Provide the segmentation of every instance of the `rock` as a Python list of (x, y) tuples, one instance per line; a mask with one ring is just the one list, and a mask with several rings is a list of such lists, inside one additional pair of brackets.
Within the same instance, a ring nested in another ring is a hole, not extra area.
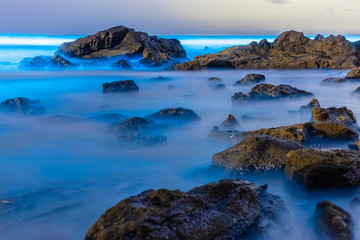
[(116, 69), (121, 69), (125, 70), (132, 69), (132, 65), (131, 65), (130, 61), (129, 61), (125, 59), (121, 59), (112, 64), (112, 67)]
[(84, 38), (80, 38), (73, 42), (65, 43), (59, 47), (58, 52), (65, 55), (76, 58), (90, 59), (116, 57), (140, 58), (146, 61), (159, 61), (170, 62), (173, 60), (183, 60), (187, 59), (185, 50), (177, 39), (168, 39), (158, 38), (155, 36), (150, 36), (146, 33), (142, 32), (138, 32), (133, 29), (122, 26), (117, 26), (97, 33)]
[(346, 77), (348, 79), (360, 79), (360, 68), (355, 68), (357, 69), (351, 69), (353, 70), (349, 71)]
[(320, 34), (317, 34), (317, 36), (313, 39), (316, 41), (322, 41), (326, 38), (322, 35)]
[(48, 67), (49, 63), (50, 65), (51, 57), (47, 56), (37, 56), (33, 58), (26, 58), (22, 60), (19, 64), (19, 68), (22, 69), (29, 69), (40, 70), (44, 70)]
[(102, 84), (102, 88), (104, 93), (125, 92), (138, 92), (139, 90), (139, 88), (133, 80), (127, 80), (123, 81), (117, 81), (109, 83), (104, 83)]
[(247, 74), (244, 78), (235, 82), (234, 86), (238, 85), (251, 84), (255, 84), (260, 82), (265, 81), (265, 76), (260, 74)]
[(179, 123), (186, 123), (192, 121), (196, 121), (200, 120), (200, 118), (193, 110), (180, 107), (176, 108), (166, 108), (161, 110), (157, 112), (146, 116), (146, 118), (147, 118), (158, 121), (171, 121)]
[(359, 86), (356, 90), (351, 93), (353, 95), (359, 95), (360, 93), (360, 88)]
[(263, 83), (255, 86), (250, 90), (248, 94), (244, 94), (240, 92), (236, 93), (231, 98), (232, 102), (236, 103), (241, 102), (253, 100), (266, 100), (284, 98), (291, 98), (307, 96), (313, 96), (313, 94), (309, 92), (303, 91), (305, 90), (300, 90), (296, 88), (289, 85), (275, 85)]
[(291, 30), (284, 32), (277, 37), (273, 43), (269, 43), (265, 40), (260, 41), (259, 43), (253, 42), (245, 46), (234, 46), (217, 53), (201, 55), (196, 57), (191, 61), (175, 65), (173, 69), (180, 70), (197, 70), (211, 68), (217, 68), (221, 67), (225, 68), (248, 69), (315, 69), (319, 68), (340, 69), (346, 69), (359, 67), (360, 63), (360, 48), (358, 42), (350, 42), (344, 37), (340, 35), (336, 36), (331, 35), (321, 40), (319, 36), (316, 40), (311, 40), (302, 33)]
[(241, 118), (243, 120), (253, 120), (256, 118), (254, 116), (248, 115), (244, 114), (246, 115), (242, 115)]
[(236, 128), (239, 124), (235, 117), (231, 114), (230, 113), (228, 117), (220, 126), (223, 128), (228, 129), (232, 129)]
[(173, 191), (164, 189), (156, 190), (148, 190), (138, 195), (127, 198), (108, 210), (91, 226), (86, 235), (85, 240), (145, 239), (240, 239), (249, 234), (270, 238), (275, 236), (270, 233), (271, 229), (276, 234), (282, 234), (290, 229), (289, 214), (281, 198), (266, 192), (266, 186), (260, 187), (244, 180), (221, 180), (218, 184), (214, 182), (191, 190), (187, 192), (182, 192), (178, 190)]
[(313, 215), (313, 219), (316, 230), (320, 233), (322, 239), (345, 240), (351, 240), (355, 239), (355, 223), (353, 219), (350, 214), (340, 207), (331, 202), (325, 201), (317, 203), (316, 208)]
[(305, 112), (310, 111), (315, 107), (320, 107), (320, 105), (319, 101), (315, 98), (314, 98), (305, 106), (301, 106), (299, 110), (301, 112)]
[(53, 66), (60, 68), (67, 68), (67, 69), (71, 68), (73, 64), (68, 60), (64, 58), (58, 54), (56, 54), (52, 57), (50, 65), (51, 64)]
[(348, 187), (360, 185), (360, 154), (358, 151), (339, 149), (313, 149), (309, 149), (293, 150), (288, 153), (285, 168), (285, 174), (288, 180), (295, 180), (301, 184), (309, 188), (321, 188)]
[(143, 132), (148, 130), (153, 126), (153, 122), (150, 120), (144, 118), (138, 117), (131, 117), (133, 118), (128, 118), (122, 121), (116, 125), (114, 126), (114, 130), (117, 131), (124, 133), (136, 133)]
[(320, 84), (328, 84), (341, 83), (346, 82), (346, 78), (327, 78), (323, 80), (322, 80)]
[(134, 145), (155, 145), (163, 143), (167, 141), (167, 137), (159, 135), (155, 136), (141, 135), (123, 135), (118, 138), (123, 142)]
[(252, 172), (259, 173), (267, 171), (280, 169), (285, 166), (286, 160), (286, 155), (289, 151), (303, 148), (301, 145), (293, 141), (279, 139), (268, 136), (260, 136), (258, 137), (250, 137), (231, 147), (219, 153), (213, 155), (212, 160), (212, 165), (221, 167), (241, 173), (247, 173)]
[(325, 109), (320, 107), (316, 107), (312, 109), (312, 120), (318, 122), (329, 122), (343, 124), (347, 126), (353, 126), (357, 124), (357, 121), (355, 116), (351, 110), (350, 110), (345, 107), (338, 108), (334, 107), (327, 108)]
[(149, 80), (156, 81), (168, 81), (172, 79), (168, 77), (159, 76), (159, 77), (152, 78)]
[(358, 140), (354, 142), (349, 144), (348, 147), (349, 145), (349, 149), (354, 150), (360, 150), (360, 140)]
[(335, 140), (349, 141), (358, 139), (359, 135), (354, 131), (346, 126), (342, 124), (327, 122), (309, 122), (304, 124), (304, 126), (308, 135), (307, 136), (306, 142), (309, 143), (313, 143), (322, 140), (330, 139)]
[(213, 89), (218, 90), (224, 89), (227, 87), (223, 84), (215, 84), (217, 85), (212, 86)]
[(222, 80), (220, 78), (216, 77), (211, 77), (208, 79), (208, 83), (211, 84), (222, 83)]
[(104, 114), (100, 114), (89, 117), (89, 119), (102, 122), (106, 122), (112, 124), (118, 123), (126, 118), (124, 115), (117, 113), (102, 113)]
[(28, 115), (35, 115), (42, 114), (45, 112), (45, 108), (40, 104), (40, 100), (31, 100), (27, 98), (22, 97), (18, 97), (13, 99), (8, 99), (2, 102), (1, 105), (1, 109), (7, 111), (15, 111)]

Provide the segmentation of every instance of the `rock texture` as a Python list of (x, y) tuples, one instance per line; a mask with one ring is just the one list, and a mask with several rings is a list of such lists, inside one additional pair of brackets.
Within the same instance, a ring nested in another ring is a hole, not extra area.
[(153, 125), (153, 122), (147, 119), (139, 117), (132, 117), (124, 120), (114, 126), (114, 130), (123, 133), (132, 133), (132, 134), (136, 133), (143, 132), (150, 129)]
[(104, 213), (92, 226), (88, 231), (85, 240), (105, 240), (126, 239), (130, 240), (141, 239), (182, 239), (186, 240), (195, 239), (240, 239), (249, 234), (260, 236), (275, 237), (270, 231), (280, 234), (289, 230), (289, 214), (281, 198), (266, 192), (266, 186), (258, 187), (251, 183), (243, 180), (223, 180), (217, 183), (212, 183), (184, 192), (177, 190), (173, 191), (162, 189), (156, 191), (150, 190), (123, 200), (115, 206)]
[(45, 112), (45, 108), (40, 104), (40, 100), (31, 100), (27, 98), (22, 97), (18, 97), (13, 99), (8, 99), (2, 102), (1, 105), (1, 110), (10, 111), (15, 111), (28, 115), (35, 115), (42, 114)]
[(341, 83), (346, 82), (346, 78), (327, 78), (323, 80), (322, 80), (320, 84), (324, 85), (328, 84)]
[(266, 100), (284, 98), (293, 98), (307, 96), (313, 96), (313, 94), (309, 92), (302, 90), (300, 90), (296, 88), (289, 85), (275, 85), (263, 83), (255, 86), (248, 92), (250, 93), (245, 94), (241, 92), (235, 93), (231, 98), (232, 102), (238, 103), (239, 102), (249, 101), (254, 100)]
[(355, 223), (351, 215), (343, 209), (333, 203), (327, 201), (324, 201), (317, 203), (316, 208), (313, 215), (313, 219), (316, 230), (320, 233), (322, 239), (343, 240), (355, 240)]
[(109, 83), (104, 83), (102, 84), (102, 88), (104, 93), (108, 93), (127, 92), (135, 92), (139, 91), (139, 88), (133, 80), (126, 80), (124, 81), (117, 81)]
[(255, 84), (259, 83), (260, 82), (265, 81), (265, 76), (260, 74), (247, 74), (244, 78), (235, 82), (234, 86), (238, 85)]
[(353, 70), (349, 71), (346, 77), (348, 79), (360, 79), (360, 68), (355, 68), (357, 69), (351, 69)]
[(219, 153), (213, 155), (212, 160), (212, 165), (221, 167), (241, 173), (250, 173), (252, 172), (259, 173), (271, 170), (279, 169), (285, 166), (286, 160), (286, 155), (289, 151), (303, 148), (301, 145), (293, 141), (277, 139), (269, 136), (260, 136), (258, 137), (250, 137), (235, 145)]
[(285, 175), (290, 180), (295, 180), (301, 184), (309, 188), (321, 188), (344, 187), (358, 186), (360, 183), (360, 154), (358, 151), (339, 149), (303, 149), (297, 150), (290, 151), (287, 155), (287, 159), (285, 169)]
[(301, 112), (305, 112), (310, 111), (315, 107), (320, 107), (320, 105), (319, 101), (315, 98), (314, 98), (305, 106), (301, 106), (299, 110)]
[(162, 121), (171, 121), (179, 123), (184, 123), (192, 121), (196, 121), (200, 120), (200, 118), (193, 110), (180, 107), (176, 108), (166, 108), (154, 113), (147, 116), (146, 117), (153, 120)]
[(130, 61), (129, 61), (125, 59), (121, 59), (112, 64), (112, 67), (116, 69), (127, 70), (132, 69), (132, 65), (131, 65)]
[(270, 43), (265, 40), (260, 41), (259, 43), (253, 42), (246, 46), (234, 46), (217, 53), (203, 55), (195, 57), (193, 61), (178, 64), (173, 67), (177, 70), (197, 70), (205, 68), (226, 68), (249, 69), (313, 69), (317, 68), (348, 69), (360, 66), (360, 46), (359, 42), (350, 42), (340, 35), (336, 36), (331, 35), (323, 39), (320, 37), (315, 40), (311, 40), (302, 33), (291, 30), (284, 32), (277, 37), (273, 43)]
[(239, 124), (235, 117), (231, 114), (230, 113), (228, 117), (220, 126), (223, 128), (228, 129), (232, 129), (236, 128)]
[(335, 107), (326, 108), (326, 109), (320, 107), (316, 107), (312, 109), (312, 120), (319, 122), (329, 122), (343, 124), (349, 126), (353, 126), (357, 124), (357, 121), (355, 116), (352, 111), (344, 107), (337, 108)]

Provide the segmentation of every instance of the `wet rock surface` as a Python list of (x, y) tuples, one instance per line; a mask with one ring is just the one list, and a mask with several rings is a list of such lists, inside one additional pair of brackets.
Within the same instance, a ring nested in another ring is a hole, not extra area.
[(22, 97), (18, 97), (13, 99), (8, 99), (2, 102), (0, 108), (0, 110), (13, 112), (17, 112), (28, 115), (37, 115), (42, 114), (45, 112), (45, 108), (41, 105), (40, 100), (31, 100), (27, 98)]
[(245, 94), (241, 92), (235, 93), (236, 94), (231, 97), (232, 102), (236, 103), (255, 100), (265, 100), (285, 98), (292, 98), (308, 96), (313, 96), (313, 94), (309, 92), (302, 90), (300, 90), (296, 88), (289, 85), (275, 85), (263, 83), (257, 85), (250, 90), (248, 94)]
[(303, 148), (300, 144), (293, 141), (279, 139), (268, 136), (261, 136), (257, 137), (250, 137), (231, 147), (219, 153), (213, 155), (212, 160), (212, 166), (222, 167), (240, 173), (256, 173), (267, 172), (267, 171), (280, 169), (284, 167), (286, 162), (286, 155), (289, 151)]
[[(258, 43), (253, 42), (245, 46), (236, 46), (228, 48), (218, 53), (201, 55), (196, 57), (191, 61), (178, 64), (173, 67), (177, 70), (196, 70), (210, 68), (226, 68), (249, 69), (312, 69), (319, 68), (346, 69), (355, 68), (360, 65), (359, 58), (360, 54), (359, 44), (347, 41), (345, 37), (340, 35), (336, 36), (331, 35), (323, 39), (320, 38), (313, 40), (307, 37), (301, 32), (297, 32), (292, 30), (281, 33), (272, 44), (265, 40), (263, 40)], [(354, 73), (349, 76), (359, 76)]]
[(117, 131), (123, 133), (135, 133), (144, 132), (150, 129), (154, 124), (154, 122), (148, 119), (147, 119), (140, 117), (132, 117), (124, 120), (114, 126), (114, 131)]
[(313, 221), (316, 229), (321, 235), (322, 239), (345, 240), (355, 240), (355, 229), (354, 231), (355, 224), (353, 219), (350, 214), (340, 207), (331, 202), (325, 201), (317, 203), (316, 208), (313, 215)]
[(329, 122), (343, 124), (347, 126), (353, 126), (357, 124), (357, 121), (355, 116), (352, 111), (344, 107), (337, 108), (335, 107), (326, 108), (326, 109), (320, 107), (316, 107), (312, 109), (312, 120), (319, 122)]
[(102, 84), (102, 88), (104, 93), (110, 93), (129, 92), (135, 92), (139, 91), (139, 88), (136, 83), (132, 80), (127, 80), (123, 81), (117, 81), (109, 83), (104, 83)]
[(256, 84), (260, 82), (265, 81), (265, 76), (260, 74), (247, 74), (244, 78), (235, 82), (234, 86), (239, 85)]
[(161, 110), (157, 112), (146, 116), (146, 118), (159, 121), (171, 121), (179, 123), (185, 123), (193, 121), (197, 121), (201, 119), (200, 118), (193, 110), (185, 108), (179, 107), (177, 108), (166, 108)]
[(303, 106), (300, 107), (299, 111), (301, 112), (305, 112), (310, 111), (314, 108), (316, 107), (320, 107), (320, 105), (319, 101), (315, 98), (313, 98), (307, 105)]
[(235, 117), (231, 114), (229, 114), (228, 118), (220, 125), (222, 128), (229, 129), (233, 129), (237, 127), (238, 127), (239, 124)]
[(346, 77), (348, 79), (360, 79), (360, 68), (355, 68), (357, 69), (353, 69), (349, 71)]
[(330, 84), (341, 83), (346, 82), (346, 78), (327, 78), (323, 80), (322, 80), (320, 84), (327, 85), (325, 84)]
[(290, 151), (287, 155), (287, 159), (285, 167), (285, 174), (288, 180), (294, 180), (307, 187), (316, 189), (319, 188), (348, 187), (360, 185), (360, 153), (356, 151), (340, 149), (303, 149), (297, 150)]
[(98, 219), (88, 231), (85, 238), (87, 240), (138, 239), (241, 239), (249, 234), (273, 237), (270, 232), (279, 234), (289, 229), (289, 215), (281, 198), (266, 192), (266, 187), (259, 187), (249, 182), (242, 180), (221, 180), (218, 184), (214, 182), (191, 190), (187, 192), (182, 192), (178, 190), (172, 191), (164, 189), (146, 191), (138, 195), (125, 199), (112, 208), (108, 210)]

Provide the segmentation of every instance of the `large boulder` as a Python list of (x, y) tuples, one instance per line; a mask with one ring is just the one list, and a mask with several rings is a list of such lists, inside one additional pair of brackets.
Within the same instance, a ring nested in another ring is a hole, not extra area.
[(263, 237), (272, 238), (289, 230), (290, 224), (289, 214), (281, 198), (266, 192), (266, 186), (260, 187), (244, 180), (222, 180), (218, 183), (214, 182), (185, 192), (177, 190), (173, 191), (164, 189), (156, 190), (149, 190), (137, 195), (125, 199), (107, 211), (91, 226), (86, 235), (85, 240), (146, 239), (182, 239), (186, 240), (195, 239), (241, 239), (245, 236)]
[(360, 68), (355, 68), (357, 69), (351, 69), (353, 70), (349, 71), (346, 77), (348, 79), (360, 79)]
[(132, 80), (125, 80), (123, 81), (117, 81), (109, 83), (103, 83), (102, 86), (103, 92), (106, 93), (131, 92), (138, 92), (139, 90), (139, 88), (136, 83)]
[(23, 114), (30, 115), (35, 115), (42, 114), (45, 112), (45, 108), (41, 105), (40, 100), (31, 100), (27, 98), (22, 97), (18, 97), (13, 99), (8, 99), (2, 102), (1, 105), (1, 110), (19, 112)]
[(358, 186), (360, 183), (360, 152), (351, 150), (337, 149), (313, 149), (303, 149), (290, 151), (287, 155), (287, 159), (285, 167), (285, 174), (288, 180), (295, 180), (301, 184), (309, 188), (322, 188), (345, 187)]
[(235, 93), (236, 94), (231, 97), (233, 103), (234, 102), (241, 102), (253, 100), (264, 100), (284, 98), (293, 98), (307, 96), (313, 96), (313, 94), (309, 92), (302, 90), (300, 90), (296, 88), (289, 85), (275, 85), (263, 83), (255, 86), (250, 90), (248, 94), (245, 94), (241, 92)]
[(353, 126), (357, 124), (357, 121), (355, 116), (352, 111), (344, 107), (337, 108), (335, 107), (326, 108), (326, 109), (320, 107), (316, 107), (312, 109), (312, 120), (319, 122), (329, 122), (343, 124), (349, 126)]
[(260, 74), (247, 74), (244, 78), (235, 82), (234, 86), (238, 85), (255, 84), (259, 83), (260, 82), (265, 81), (265, 76)]
[(349, 42), (345, 37), (340, 35), (336, 36), (331, 35), (323, 39), (319, 38), (315, 40), (310, 39), (303, 34), (292, 30), (284, 32), (278, 36), (274, 42), (270, 43), (265, 40), (260, 41), (259, 43), (253, 42), (245, 46), (236, 46), (228, 48), (218, 53), (201, 55), (196, 57), (191, 61), (179, 64), (173, 67), (177, 70), (197, 70), (205, 68), (214, 68), (219, 67), (243, 69), (314, 69), (319, 68), (346, 69), (355, 68), (360, 66), (360, 50), (358, 42)]
[(279, 139), (268, 136), (261, 136), (257, 137), (250, 137), (231, 147), (219, 153), (213, 155), (212, 160), (212, 165), (222, 167), (240, 173), (244, 173), (253, 172), (257, 173), (279, 169), (285, 166), (286, 160), (286, 155), (289, 151), (303, 148), (301, 145), (293, 141)]
[(317, 203), (316, 208), (313, 215), (313, 220), (315, 228), (320, 235), (321, 239), (344, 240), (355, 240), (355, 222), (350, 214), (340, 207), (331, 202), (325, 201)]
[(170, 121), (178, 123), (183, 123), (200, 120), (200, 118), (193, 110), (185, 108), (179, 107), (177, 108), (166, 108), (161, 110), (157, 112), (146, 116), (149, 119), (166, 122)]
[(87, 59), (117, 57), (140, 58), (144, 60), (155, 61), (159, 61), (186, 60), (186, 53), (180, 42), (175, 39), (168, 39), (158, 38), (155, 36), (150, 36), (144, 32), (138, 32), (133, 29), (122, 26), (117, 26), (83, 38), (80, 38), (73, 42), (64, 43), (59, 47), (58, 52), (67, 56), (78, 58)]

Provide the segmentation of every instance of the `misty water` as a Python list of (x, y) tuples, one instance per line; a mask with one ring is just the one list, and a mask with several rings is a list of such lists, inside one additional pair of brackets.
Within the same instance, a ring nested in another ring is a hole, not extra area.
[[(234, 145), (231, 143), (209, 138), (210, 129), (226, 119), (230, 112), (241, 122), (238, 130), (249, 130), (295, 124), (310, 121), (310, 113), (289, 113), (289, 110), (298, 110), (301, 105), (306, 105), (312, 98), (232, 104), (230, 98), (236, 91), (248, 92), (252, 86), (232, 86), (235, 82), (249, 73), (265, 74), (267, 83), (278, 84), (288, 84), (313, 93), (323, 107), (349, 107), (360, 120), (359, 99), (349, 94), (360, 85), (354, 81), (335, 85), (320, 85), (321, 80), (331, 77), (344, 77), (348, 71), (336, 70), (243, 70), (185, 72), (132, 71), (23, 71), (5, 68), (0, 71), (0, 101), (21, 96), (40, 100), (47, 113), (41, 116), (28, 116), (0, 111), (0, 239), (8, 240), (27, 239), (83, 239), (90, 226), (108, 209), (127, 197), (138, 194), (145, 190), (162, 188), (186, 190), (227, 177), (237, 177), (221, 171), (208, 171), (212, 155)], [(292, 216), (294, 230), (283, 239), (316, 239), (309, 221), (317, 202), (323, 200), (332, 201), (351, 213), (360, 230), (360, 209), (350, 209), (349, 202), (360, 193), (359, 189), (332, 190), (309, 192), (298, 186), (288, 183), (281, 171), (276, 174), (240, 176), (259, 185), (268, 184), (268, 191), (281, 196)], [(147, 146), (127, 145), (119, 140), (119, 134), (113, 131), (107, 123), (89, 120), (91, 116), (103, 113), (119, 113), (129, 117), (138, 116), (142, 117), (168, 107), (185, 107), (193, 110), (201, 117), (201, 121), (184, 125), (178, 125), (155, 132), (168, 137), (165, 144)], [(102, 93), (102, 83), (128, 79), (134, 80), (140, 88), (139, 94), (117, 94), (107, 95)], [(208, 85), (208, 77), (221, 77), (226, 89), (215, 89)], [(318, 147), (332, 147), (347, 148), (347, 143), (338, 142)], [(169, 77), (167, 81), (155, 81), (150, 79), (159, 76)], [(241, 120), (242, 115), (254, 116), (252, 120)], [(74, 118), (53, 118), (54, 114)]]

